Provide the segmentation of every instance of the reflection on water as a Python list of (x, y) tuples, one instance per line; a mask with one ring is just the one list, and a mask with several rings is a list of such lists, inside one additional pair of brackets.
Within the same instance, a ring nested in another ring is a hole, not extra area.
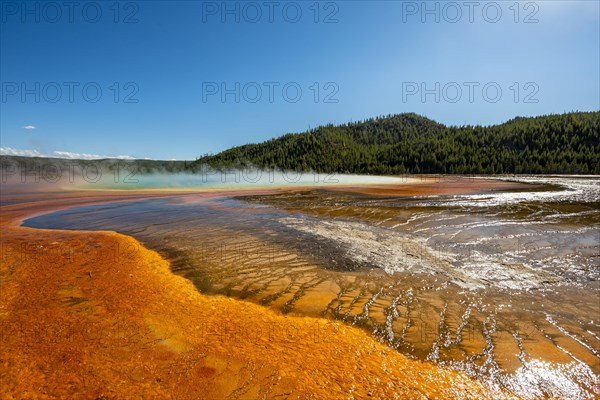
[(597, 180), (582, 178), (520, 178), (539, 185), (525, 191), (472, 195), (403, 198), (365, 195), (321, 189), (232, 198), (198, 198), (160, 199), (77, 208), (29, 219), (28, 226), (74, 229), (110, 229), (131, 235), (171, 259), (174, 271), (191, 279), (202, 292), (223, 294), (253, 301), (285, 313), (324, 316), (362, 327), (404, 354), (449, 365), (526, 397), (592, 398), (600, 394), (600, 252), (597, 246), (600, 232), (600, 189)]

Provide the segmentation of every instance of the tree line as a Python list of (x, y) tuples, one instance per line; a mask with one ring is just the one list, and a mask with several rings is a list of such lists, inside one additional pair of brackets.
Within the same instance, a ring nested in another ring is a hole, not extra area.
[(204, 163), (216, 168), (233, 168), (254, 167), (330, 173), (385, 174), (421, 173), (466, 174), (600, 174), (600, 112), (573, 112), (559, 115), (548, 115), (536, 117), (518, 117), (496, 126), (447, 126), (412, 113), (384, 116), (335, 126), (331, 124), (312, 129), (303, 133), (289, 134), (257, 144), (249, 144), (232, 148), (217, 154), (202, 156), (187, 167), (193, 169)]

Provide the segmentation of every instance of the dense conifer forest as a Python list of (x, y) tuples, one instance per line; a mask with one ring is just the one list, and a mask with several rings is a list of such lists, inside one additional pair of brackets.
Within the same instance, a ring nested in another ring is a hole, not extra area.
[(452, 174), (600, 174), (600, 112), (575, 112), (566, 114), (524, 118), (519, 117), (496, 126), (446, 126), (413, 113), (384, 116), (336, 126), (326, 125), (298, 134), (289, 134), (258, 144), (249, 144), (233, 148), (214, 155), (206, 155), (191, 163), (192, 167), (206, 163), (214, 167), (228, 168), (249, 166), (307, 171), (370, 174), (433, 173)]
[(249, 144), (232, 148), (214, 155), (205, 155), (193, 161), (127, 160), (71, 160), (37, 157), (0, 156), (4, 176), (13, 174), (17, 167), (32, 174), (59, 164), (63, 170), (75, 165), (87, 169), (100, 168), (105, 171), (131, 170), (141, 174), (160, 173), (202, 173), (207, 166), (217, 169), (244, 168), (251, 167), (332, 173), (381, 174), (429, 173), (436, 174), (600, 174), (600, 112), (575, 112), (566, 114), (525, 118), (519, 117), (496, 126), (446, 126), (421, 116), (410, 113), (373, 118), (363, 121), (335, 126), (331, 125), (322, 126), (303, 133), (289, 134), (258, 144)]

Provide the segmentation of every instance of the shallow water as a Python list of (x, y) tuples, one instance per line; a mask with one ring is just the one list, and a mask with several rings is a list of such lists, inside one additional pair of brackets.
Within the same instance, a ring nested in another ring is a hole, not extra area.
[(526, 398), (549, 396), (565, 398), (591, 398), (600, 395), (600, 253), (598, 246), (600, 231), (600, 187), (597, 179), (565, 177), (527, 177), (519, 180), (535, 184), (528, 190), (471, 195), (414, 197), (375, 196), (318, 189), (269, 195), (216, 198), (197, 198), (188, 195), (173, 199), (159, 199), (76, 208), (33, 218), (25, 222), (27, 226), (69, 229), (110, 229), (133, 236), (172, 260), (174, 271), (191, 279), (202, 292), (223, 294), (253, 301), (285, 313), (325, 316), (363, 327), (404, 354), (452, 366), (496, 386), (502, 386)]

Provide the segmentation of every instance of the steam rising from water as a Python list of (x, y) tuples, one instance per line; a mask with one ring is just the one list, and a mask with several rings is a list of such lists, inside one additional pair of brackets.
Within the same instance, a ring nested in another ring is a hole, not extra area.
[[(161, 188), (196, 189), (208, 189), (272, 187), (285, 186), (314, 186), (376, 184), (396, 184), (419, 181), (414, 178), (354, 175), (348, 174), (324, 174), (312, 172), (299, 172), (275, 170), (255, 170), (241, 169), (224, 171), (211, 170), (195, 174), (182, 173), (172, 174), (158, 174), (132, 175), (128, 180), (126, 188), (139, 189)], [(102, 188), (119, 188), (119, 183), (109, 178), (101, 182)]]
[[(528, 187), (521, 191), (421, 197), (370, 196), (323, 190), (288, 191), (266, 196), (211, 198), (193, 194), (177, 199), (155, 199), (66, 210), (28, 220), (26, 224), (46, 228), (115, 230), (132, 235), (170, 258), (174, 271), (191, 279), (203, 293), (217, 293), (253, 301), (282, 312), (332, 317), (363, 327), (394, 348), (410, 356), (452, 366), (497, 387), (505, 388), (524, 398), (595, 398), (600, 395), (599, 372), (600, 346), (598, 292), (599, 273), (598, 234), (600, 227), (600, 191), (597, 178), (527, 177), (518, 180), (545, 185)], [(203, 182), (202, 176), (165, 176), (158, 174), (141, 183), (151, 187), (163, 179), (183, 187), (241, 187), (216, 175)], [(407, 182), (406, 178), (385, 178), (338, 176), (338, 184)], [(289, 175), (272, 180), (283, 185), (315, 184), (312, 174), (290, 183)], [(249, 188), (259, 182), (245, 182)]]
[(108, 190), (131, 189), (217, 189), (271, 187), (276, 186), (312, 186), (378, 184), (395, 184), (419, 181), (415, 178), (399, 177), (369, 176), (347, 174), (285, 171), (278, 169), (257, 169), (253, 168), (218, 170), (204, 165), (192, 172), (179, 172), (175, 173), (154, 169), (143, 171), (128, 164), (114, 160), (106, 160), (83, 163), (66, 160), (53, 160), (36, 163), (32, 165), (2, 164), (1, 179), (3, 186), (8, 187), (16, 185), (38, 187), (46, 191), (50, 187), (65, 190), (84, 190), (97, 189)]

